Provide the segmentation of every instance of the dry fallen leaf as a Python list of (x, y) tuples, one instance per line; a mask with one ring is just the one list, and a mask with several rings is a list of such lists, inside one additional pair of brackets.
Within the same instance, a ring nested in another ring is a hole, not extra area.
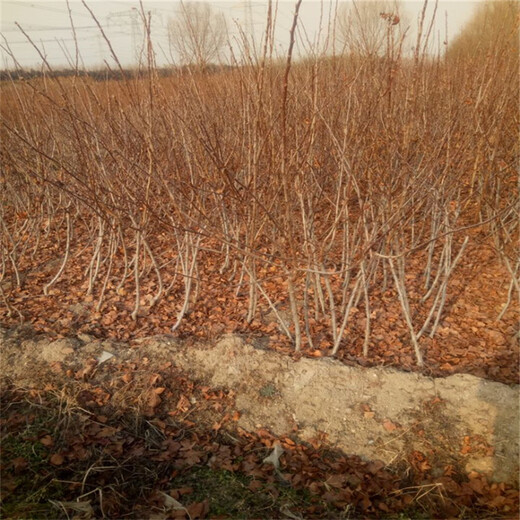
[(192, 519), (198, 518), (200, 519), (205, 518), (209, 510), (209, 503), (208, 499), (201, 502), (191, 504), (186, 508), (189, 516)]
[(258, 480), (253, 480), (249, 483), (248, 488), (248, 489), (254, 492), (258, 491), (262, 488), (264, 484), (260, 481)]
[(48, 447), (52, 446), (55, 443), (50, 435), (46, 435), (41, 438), (40, 439), (40, 443), (45, 446)]
[(338, 474), (340, 475), (333, 475), (328, 478), (325, 482), (325, 484), (331, 487), (336, 488), (342, 488), (345, 484), (346, 479), (345, 475), (344, 475)]
[[(150, 384), (153, 385), (162, 381), (162, 376), (159, 374), (152, 374), (150, 377)], [(147, 358), (143, 358), (142, 361), (142, 363), (146, 365), (148, 360)]]
[(185, 395), (181, 395), (178, 402), (177, 403), (176, 408), (182, 412), (186, 412), (190, 407), (190, 403), (186, 396)]
[(59, 454), (60, 453), (56, 453), (52, 455), (51, 456), (49, 460), (52, 465), (59, 466), (63, 464), (64, 463), (64, 459), (63, 455)]
[(397, 425), (388, 419), (385, 419), (382, 424), (386, 431), (391, 432), (397, 429)]
[(96, 437), (101, 438), (110, 438), (114, 436), (117, 432), (117, 428), (110, 426), (108, 426), (103, 428), (97, 433)]
[(28, 462), (25, 458), (21, 457), (15, 457), (11, 462), (16, 474), (20, 473), (20, 471), (24, 470), (28, 467)]
[(149, 397), (147, 403), (148, 406), (153, 409), (157, 407), (162, 401), (160, 397), (153, 391), (149, 392)]

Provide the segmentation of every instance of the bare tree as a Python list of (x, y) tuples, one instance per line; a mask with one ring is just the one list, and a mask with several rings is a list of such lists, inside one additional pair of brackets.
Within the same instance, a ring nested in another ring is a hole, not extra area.
[(492, 51), (499, 52), (509, 51), (513, 57), (518, 57), (519, 51), (519, 44), (520, 6), (516, 0), (493, 0), (481, 4), (476, 8), (472, 17), (460, 33), (451, 43), (447, 52), (448, 58), (459, 58), (486, 59), (488, 53)]
[(203, 69), (212, 62), (219, 59), (220, 53), (227, 40), (227, 24), (223, 14), (214, 12), (209, 4), (205, 2), (181, 2), (180, 12), (176, 18), (170, 20), (168, 26), (168, 32), (170, 51), (176, 54), (183, 64), (194, 64)]
[(398, 1), (366, 0), (353, 0), (352, 4), (342, 4), (339, 10), (338, 17), (337, 37), (340, 45), (346, 52), (365, 57), (373, 57), (382, 55), (385, 51), (385, 44), (389, 28), (396, 29), (401, 32), (401, 20), (400, 7)]

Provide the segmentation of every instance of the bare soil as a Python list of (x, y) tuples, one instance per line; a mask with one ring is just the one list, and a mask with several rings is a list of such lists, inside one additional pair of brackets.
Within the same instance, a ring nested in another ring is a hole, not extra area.
[(385, 368), (368, 368), (347, 366), (330, 358), (294, 358), (248, 344), (238, 336), (228, 335), (213, 344), (191, 344), (166, 335), (139, 339), (129, 343), (101, 341), (85, 334), (72, 338), (53, 339), (47, 336), (36, 336), (28, 326), (9, 330), (0, 329), (3, 376), (21, 386), (42, 388), (51, 382), (58, 385), (62, 375), (93, 363), (98, 377), (103, 377), (103, 366), (133, 361), (152, 369), (168, 362), (215, 386), (234, 390), (236, 407), (240, 414), (238, 425), (248, 431), (265, 428), (277, 435), (297, 435), (304, 441), (321, 438), (348, 454), (354, 454), (370, 460), (379, 459), (388, 467), (397, 469), (408, 463), (427, 465), (433, 476), (443, 474), (449, 466), (483, 474), (492, 480), (518, 485), (519, 427), (519, 385), (507, 385), (460, 373), (442, 379)]

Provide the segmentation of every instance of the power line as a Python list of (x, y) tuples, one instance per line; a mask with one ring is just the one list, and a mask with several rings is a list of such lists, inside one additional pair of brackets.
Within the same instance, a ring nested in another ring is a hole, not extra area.
[[(30, 7), (30, 8), (43, 10), (51, 12), (57, 12), (62, 14), (66, 14), (69, 12), (65, 9), (61, 9), (48, 6), (40, 5), (36, 4), (32, 4), (28, 2), (9, 0), (2, 0), (3, 3), (7, 3), (26, 7)], [(92, 19), (90, 15), (85, 13), (74, 11), (71, 10), (71, 13), (78, 16), (82, 16), (87, 18)]]
[[(72, 26), (64, 27), (43, 27), (33, 28), (30, 26), (22, 26), (23, 29), (28, 32), (56, 31), (61, 31), (65, 30), (72, 31)], [(74, 30), (100, 29), (95, 25), (90, 26), (80, 26), (78, 27), (74, 26)], [(11, 29), (4, 29), (0, 30), (1, 33), (14, 32), (20, 32), (20, 28), (13, 28)]]
[[(85, 36), (86, 37), (70, 38), (63, 38), (41, 39), (33, 41), (35, 44), (44, 43), (56, 42), (77, 41), (91, 41), (93, 38)], [(8, 41), (8, 45), (27, 44), (31, 43), (27, 40), (23, 40), (19, 41)], [(119, 36), (129, 36), (130, 33), (122, 31), (112, 31), (111, 34)]]

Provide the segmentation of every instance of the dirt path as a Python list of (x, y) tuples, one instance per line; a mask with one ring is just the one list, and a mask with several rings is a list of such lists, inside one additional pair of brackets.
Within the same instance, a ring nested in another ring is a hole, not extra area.
[(90, 359), (114, 356), (98, 365), (101, 374), (103, 364), (133, 361), (156, 366), (169, 361), (213, 385), (233, 389), (236, 395), (236, 406), (240, 413), (239, 425), (247, 430), (266, 428), (279, 435), (296, 432), (303, 440), (326, 436), (329, 442), (349, 454), (356, 454), (369, 459), (380, 459), (388, 466), (397, 468), (406, 463), (421, 465), (431, 470), (432, 475), (442, 475), (450, 465), (485, 474), (494, 480), (518, 485), (519, 425), (518, 409), (519, 386), (498, 383), (463, 374), (437, 379), (389, 369), (350, 367), (328, 358), (294, 360), (274, 352), (253, 347), (235, 336), (226, 336), (213, 346), (196, 345), (188, 347), (171, 337), (159, 336), (137, 340), (130, 344), (103, 342), (87, 336), (52, 341), (44, 337), (32, 337), (22, 329), (11, 331), (0, 330), (0, 347), (2, 351), (2, 373), (20, 385), (41, 386), (50, 378), (56, 378), (56, 364), (60, 364), (60, 370), (76, 369)]

